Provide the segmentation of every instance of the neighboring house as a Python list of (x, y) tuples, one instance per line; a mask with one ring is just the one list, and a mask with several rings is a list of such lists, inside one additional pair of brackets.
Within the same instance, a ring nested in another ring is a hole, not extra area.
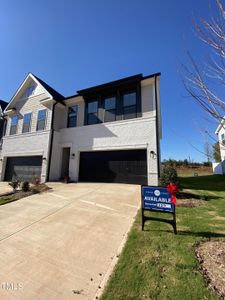
[(221, 159), (221, 163), (213, 163), (213, 172), (216, 174), (225, 174), (225, 120), (223, 120), (217, 128), (215, 133), (217, 134), (220, 148)]
[(21, 85), (4, 111), (8, 121), (5, 135), (3, 139), (3, 146), (0, 152), (0, 176), (1, 180), (11, 181), (14, 176), (28, 180), (32, 180), (38, 177), (42, 182), (49, 181), (61, 180), (69, 177), (71, 181), (106, 182), (115, 182), (157, 185), (160, 167), (160, 146), (161, 130), (160, 97), (159, 89), (160, 79), (160, 73), (147, 76), (140, 74), (97, 86), (78, 91), (76, 95), (65, 97), (57, 92), (39, 78), (30, 73)]
[(2, 137), (3, 137), (6, 124), (6, 120), (4, 118), (3, 112), (6, 107), (8, 103), (2, 100), (0, 100), (0, 148), (1, 150), (2, 142)]

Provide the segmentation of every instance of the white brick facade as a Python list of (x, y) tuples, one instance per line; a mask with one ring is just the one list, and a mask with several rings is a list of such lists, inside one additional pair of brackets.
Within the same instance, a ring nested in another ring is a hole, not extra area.
[[(13, 115), (17, 114), (19, 117), (17, 134), (10, 136), (11, 116), (9, 112), (6, 134), (3, 140), (3, 147), (0, 153), (0, 179), (4, 180), (7, 157), (30, 156), (41, 156), (45, 158), (42, 164), (41, 181), (46, 181), (48, 170), (48, 165), (50, 164), (49, 180), (59, 180), (61, 176), (62, 160), (62, 150), (65, 146), (70, 148), (69, 175), (71, 180), (78, 181), (79, 177), (79, 160), (81, 151), (131, 150), (138, 149), (147, 149), (147, 172), (149, 185), (158, 185), (158, 160), (160, 160), (160, 150), (157, 144), (157, 132), (159, 139), (161, 134), (160, 113), (157, 120), (156, 100), (155, 95), (157, 89), (159, 96), (159, 80), (155, 86), (154, 77), (141, 80), (141, 117), (125, 120), (121, 120), (93, 125), (84, 126), (85, 120), (85, 102), (82, 96), (75, 96), (68, 99), (64, 100), (65, 106), (54, 104), (55, 101), (51, 98), (48, 92), (39, 83), (35, 94), (27, 99), (21, 96), (24, 92), (25, 88), (30, 82), (31, 78), (27, 79), (21, 89), (11, 103), (15, 111)], [(73, 128), (67, 128), (68, 107), (75, 104), (78, 106), (77, 127)], [(45, 131), (36, 131), (37, 121), (37, 117), (39, 109), (47, 109), (47, 118)], [(23, 120), (24, 113), (32, 112), (31, 132), (22, 134)], [(42, 100), (51, 99), (48, 104), (44, 106)], [(52, 130), (53, 126), (53, 140), (51, 140)], [(54, 108), (54, 120), (52, 121), (53, 110)]]
[(141, 118), (94, 125), (61, 129), (56, 135), (54, 140), (52, 162), (51, 166), (50, 179), (53, 180), (58, 180), (60, 176), (62, 153), (62, 147), (71, 147), (71, 153), (76, 154), (74, 159), (71, 155), (70, 164), (70, 177), (76, 181), (78, 180), (79, 166), (79, 156), (81, 151), (94, 151), (140, 149), (147, 149), (148, 169), (148, 180), (149, 184), (156, 185), (158, 184), (158, 178), (157, 161), (156, 157), (152, 158), (150, 156), (150, 151), (157, 153), (156, 140), (156, 121), (155, 117), (151, 117), (147, 118)]
[[(18, 117), (17, 133), (13, 135), (10, 135), (10, 129), (11, 125), (12, 115), (6, 116), (7, 120), (6, 134), (3, 139), (3, 146), (0, 152), (0, 179), (4, 180), (5, 173), (6, 163), (8, 157), (30, 156), (41, 156), (46, 158), (48, 157), (50, 136), (51, 121), (52, 111), (52, 104), (47, 107), (42, 105), (40, 101), (49, 97), (48, 93), (44, 89), (41, 85), (38, 85), (35, 91), (35, 94), (27, 98), (23, 97), (24, 92), (26, 87), (31, 83), (31, 79), (29, 77), (27, 81), (18, 93), (13, 101), (13, 107), (15, 111), (12, 116), (17, 115)], [(47, 116), (45, 130), (41, 131), (36, 130), (37, 125), (37, 121), (38, 111), (43, 109), (47, 109)], [(27, 113), (32, 113), (30, 128), (30, 132), (26, 133), (22, 133), (23, 123), (23, 116)], [(47, 165), (47, 160), (44, 160), (42, 165), (41, 180), (43, 183), (46, 179)]]

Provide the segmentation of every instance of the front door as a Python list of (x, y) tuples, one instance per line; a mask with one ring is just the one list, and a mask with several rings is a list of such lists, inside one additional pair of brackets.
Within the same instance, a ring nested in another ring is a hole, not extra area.
[(61, 176), (63, 180), (64, 178), (69, 176), (69, 169), (70, 153), (70, 148), (68, 147), (64, 148), (62, 148), (62, 159), (61, 172)]

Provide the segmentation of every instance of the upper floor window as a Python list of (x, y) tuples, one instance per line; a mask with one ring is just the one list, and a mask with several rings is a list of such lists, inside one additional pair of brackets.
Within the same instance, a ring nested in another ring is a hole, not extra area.
[(221, 134), (221, 140), (224, 141), (225, 139), (225, 134), (223, 134), (225, 133)]
[(93, 93), (93, 98), (98, 100), (90, 100), (91, 94), (84, 100), (88, 100), (87, 101), (85, 113), (86, 119), (86, 125), (96, 124), (103, 122), (113, 122), (117, 120), (124, 120), (129, 119), (136, 118), (141, 115), (141, 102), (140, 95), (138, 92), (138, 87), (133, 86), (125, 90), (121, 88), (119, 89), (113, 89), (109, 90), (109, 94), (106, 90), (99, 94)]
[(35, 85), (32, 85), (28, 87), (24, 95), (25, 97), (29, 97), (33, 95), (35, 91), (36, 87)]
[(77, 113), (78, 107), (79, 106), (75, 105), (68, 108), (68, 122), (67, 126), (68, 128), (72, 127), (76, 127), (77, 125)]
[(93, 102), (88, 102), (87, 111), (87, 123), (88, 125), (93, 124), (97, 124), (98, 122), (98, 101), (91, 101)]
[(14, 115), (11, 119), (10, 136), (11, 135), (18, 133), (17, 132), (18, 118), (17, 114), (15, 117)]
[(115, 121), (116, 119), (116, 97), (111, 97), (109, 98), (105, 98), (104, 101), (104, 111), (105, 109), (104, 116), (104, 122), (108, 122)]
[(22, 134), (23, 133), (25, 133), (30, 131), (31, 117), (32, 114), (30, 113), (28, 113), (24, 115), (23, 124)]
[(126, 119), (136, 118), (137, 116), (137, 105), (136, 92), (131, 92), (123, 94), (123, 118)]
[(44, 130), (46, 125), (46, 122), (47, 110), (45, 109), (41, 110), (38, 111), (37, 127), (37, 131), (40, 130)]

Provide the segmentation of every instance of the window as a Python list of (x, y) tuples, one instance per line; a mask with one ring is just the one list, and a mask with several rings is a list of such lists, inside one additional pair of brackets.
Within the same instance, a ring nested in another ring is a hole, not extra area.
[(30, 85), (26, 90), (23, 96), (23, 97), (27, 98), (31, 96), (35, 93), (36, 85), (34, 84), (32, 85)]
[(68, 128), (72, 127), (76, 127), (77, 125), (77, 114), (78, 106), (76, 105), (74, 106), (72, 106), (68, 108), (68, 122), (67, 126)]
[(17, 132), (18, 118), (17, 114), (15, 117), (14, 115), (11, 119), (10, 136), (11, 135), (18, 133)]
[(108, 122), (115, 121), (116, 119), (116, 97), (111, 97), (109, 98), (105, 98), (104, 101), (104, 107), (105, 111), (104, 116), (104, 122)]
[(43, 130), (45, 129), (46, 121), (47, 110), (45, 109), (43, 110), (39, 110), (38, 113), (37, 127), (37, 131), (39, 130)]
[(93, 124), (99, 123), (98, 122), (98, 101), (93, 101), (88, 103), (87, 112), (87, 123), (88, 125)]
[(25, 133), (30, 131), (31, 115), (31, 113), (28, 113), (24, 115), (23, 123), (23, 127), (22, 132)]
[(225, 134), (223, 134), (225, 133), (221, 134), (221, 140), (224, 141), (225, 139)]
[(137, 105), (136, 96), (136, 92), (131, 92), (129, 93), (125, 93), (123, 96), (123, 118), (126, 119), (136, 118), (137, 116)]

